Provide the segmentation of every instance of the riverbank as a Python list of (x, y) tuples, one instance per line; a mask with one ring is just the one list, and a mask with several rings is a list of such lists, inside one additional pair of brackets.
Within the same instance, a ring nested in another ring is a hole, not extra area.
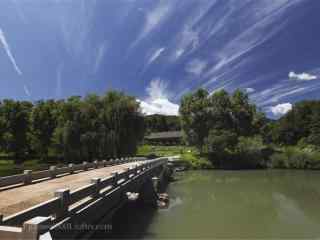
[(261, 143), (257, 144), (257, 141), (250, 140), (243, 142), (237, 146), (236, 150), (232, 152), (228, 151), (222, 152), (216, 155), (212, 155), (206, 154), (200, 155), (199, 151), (195, 147), (185, 146), (159, 146), (143, 145), (139, 147), (138, 152), (139, 155), (148, 156), (179, 156), (190, 165), (190, 169), (239, 169), (291, 169), (314, 170), (320, 170), (320, 150), (315, 146), (308, 145), (304, 146), (294, 146), (278, 147), (270, 145), (266, 145)]

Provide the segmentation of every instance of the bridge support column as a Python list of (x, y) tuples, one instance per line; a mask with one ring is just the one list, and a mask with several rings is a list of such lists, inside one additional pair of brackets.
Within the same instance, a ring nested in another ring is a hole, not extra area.
[(152, 178), (153, 186), (156, 192), (158, 192), (159, 188), (159, 181), (160, 181), (158, 177), (154, 177)]
[(24, 170), (24, 184), (26, 185), (31, 183), (32, 181), (32, 170)]
[(153, 183), (151, 179), (148, 179), (143, 185), (139, 193), (139, 201), (144, 204), (149, 205), (153, 207), (157, 207), (157, 203), (158, 197), (157, 193), (154, 188)]
[(94, 198), (98, 198), (100, 194), (100, 189), (101, 179), (99, 178), (93, 178), (92, 180), (91, 178), (91, 183), (94, 184), (95, 184), (95, 186), (92, 196)]
[(34, 240), (38, 240), (41, 234), (42, 234), (48, 231), (49, 230), (49, 226), (51, 219), (50, 217), (36, 217), (32, 219), (25, 222), (24, 223), (22, 229), (22, 239)]
[(68, 211), (70, 200), (70, 190), (68, 189), (58, 189), (60, 190), (56, 190), (54, 196), (60, 198), (60, 206), (59, 210), (56, 214), (56, 218), (60, 219), (68, 215)]

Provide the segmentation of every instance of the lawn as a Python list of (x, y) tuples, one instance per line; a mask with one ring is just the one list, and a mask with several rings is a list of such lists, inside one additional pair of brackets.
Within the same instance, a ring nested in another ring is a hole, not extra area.
[(173, 156), (180, 155), (182, 160), (186, 161), (190, 164), (193, 169), (203, 169), (212, 168), (212, 166), (211, 162), (207, 160), (207, 158), (200, 156), (199, 152), (196, 148), (187, 146), (159, 146), (143, 145), (139, 147), (137, 155), (141, 155), (146, 156), (150, 155), (163, 156)]

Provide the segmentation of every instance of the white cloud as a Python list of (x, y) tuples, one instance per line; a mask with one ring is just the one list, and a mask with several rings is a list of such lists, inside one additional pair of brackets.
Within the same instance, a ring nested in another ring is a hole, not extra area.
[(249, 94), (255, 92), (255, 89), (253, 88), (247, 88), (245, 89), (246, 93), (248, 93)]
[(314, 75), (312, 75), (308, 73), (302, 72), (304, 73), (296, 73), (292, 71), (288, 75), (290, 79), (305, 81), (308, 81), (317, 79), (318, 77)]
[(203, 72), (205, 69), (207, 65), (207, 62), (203, 60), (197, 59), (195, 59), (188, 63), (185, 69), (187, 72), (195, 75), (200, 76)]
[(282, 103), (284, 104), (279, 104), (275, 106), (270, 107), (270, 111), (272, 112), (274, 116), (279, 117), (285, 114), (291, 110), (292, 108), (292, 104), (290, 103)]
[(146, 88), (147, 94), (148, 92), (149, 98), (154, 99), (164, 98), (168, 98), (169, 92), (168, 94), (167, 87), (167, 83), (161, 79), (160, 78), (156, 78), (151, 81), (149, 86)]
[(167, 85), (164, 81), (159, 78), (151, 81), (149, 86), (146, 90), (148, 94), (148, 96), (144, 101), (138, 100), (142, 109), (142, 112), (147, 115), (155, 114), (172, 115), (178, 115), (179, 107), (179, 105), (172, 103), (168, 98), (169, 94), (167, 90)]
[(168, 115), (178, 115), (179, 107), (180, 106), (171, 102), (167, 99), (163, 98), (164, 99), (157, 99), (149, 101), (139, 101), (142, 109), (142, 112), (147, 115), (157, 114)]
[(22, 72), (18, 66), (12, 53), (9, 45), (5, 37), (4, 33), (0, 27), (0, 42), (3, 46), (6, 52), (6, 53), (10, 60), (16, 72), (20, 75), (22, 75)]
[(159, 48), (161, 49), (157, 49), (152, 55), (149, 59), (148, 64), (150, 64), (156, 60), (162, 53), (165, 49), (166, 48)]

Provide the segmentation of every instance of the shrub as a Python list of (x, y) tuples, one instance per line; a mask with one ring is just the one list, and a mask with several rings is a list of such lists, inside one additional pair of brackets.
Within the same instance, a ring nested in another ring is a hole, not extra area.
[(282, 168), (305, 169), (320, 169), (320, 151), (315, 147), (311, 145), (307, 146), (301, 147), (288, 146), (290, 147), (285, 147), (281, 153), (277, 153), (272, 155), (271, 158), (271, 166), (274, 168)]
[(261, 136), (256, 136), (252, 137), (240, 137), (236, 149), (236, 159), (242, 167), (251, 168), (257, 168), (266, 167), (267, 165), (268, 160), (269, 156), (273, 150), (267, 147), (263, 142), (263, 140)]

